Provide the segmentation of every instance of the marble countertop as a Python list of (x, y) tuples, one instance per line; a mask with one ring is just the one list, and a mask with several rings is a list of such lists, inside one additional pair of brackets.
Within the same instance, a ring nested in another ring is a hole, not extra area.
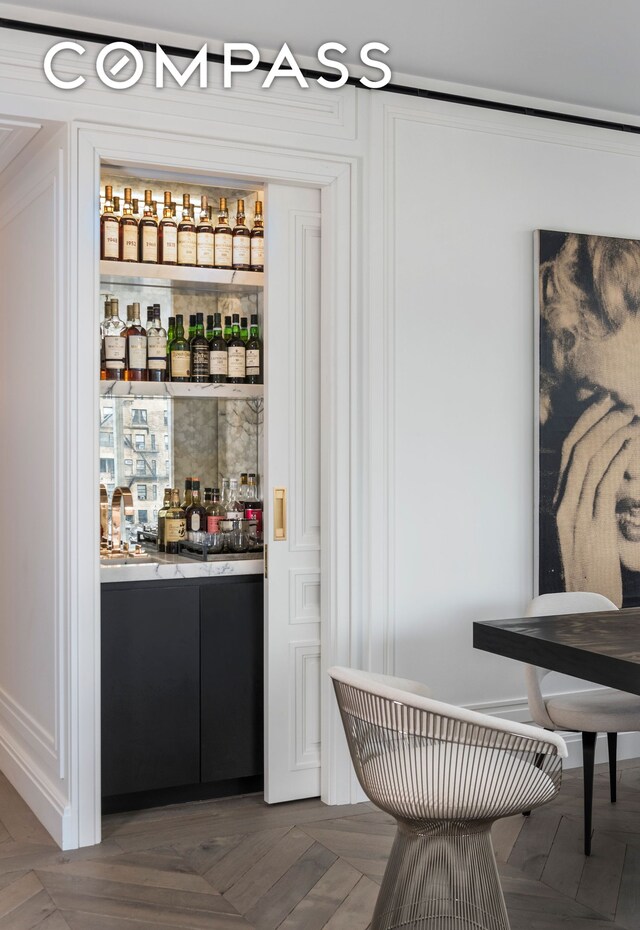
[(204, 561), (183, 556), (170, 556), (160, 553), (152, 553), (153, 561), (132, 558), (125, 563), (111, 564), (106, 561), (101, 561), (101, 583), (165, 580), (174, 580), (184, 578), (200, 578), (255, 574), (261, 574), (263, 570), (263, 552), (253, 554), (231, 555), (223, 555), (209, 561)]

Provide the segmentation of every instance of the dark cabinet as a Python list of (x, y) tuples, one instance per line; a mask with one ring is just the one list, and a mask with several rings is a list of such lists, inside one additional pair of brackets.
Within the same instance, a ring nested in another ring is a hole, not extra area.
[(102, 591), (102, 795), (106, 796), (159, 789), (197, 782), (200, 776), (199, 675), (199, 592), (196, 588), (177, 585), (156, 590), (153, 586), (120, 588), (104, 585)]
[(246, 582), (201, 588), (201, 778), (204, 783), (263, 774), (263, 584)]
[(263, 766), (263, 578), (259, 575), (231, 578), (106, 584), (102, 586), (102, 791), (106, 811), (170, 801), (175, 789), (185, 789), (183, 797), (259, 789)]

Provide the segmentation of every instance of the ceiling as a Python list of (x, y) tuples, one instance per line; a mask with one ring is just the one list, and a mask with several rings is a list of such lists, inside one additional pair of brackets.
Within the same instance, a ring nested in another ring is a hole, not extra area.
[(395, 0), (389, 3), (373, 3), (369, 0), (323, 0), (319, 3), (284, 0), (242, 0), (241, 5), (200, 0), (110, 0), (107, 5), (94, 0), (21, 0), (19, 10), (40, 22), (49, 23), (56, 14), (74, 14), (82, 20), (75, 27), (99, 31), (91, 20), (104, 18), (124, 24), (120, 32), (126, 38), (126, 25), (209, 39), (252, 42), (263, 49), (278, 49), (285, 40), (296, 54), (314, 55), (319, 45), (328, 40), (343, 42), (350, 52), (344, 59), (357, 62), (359, 48), (367, 41), (380, 40), (391, 47), (387, 59), (394, 73), (435, 81), (446, 81), (502, 92), (513, 93), (640, 116), (640, 4), (635, 0)]

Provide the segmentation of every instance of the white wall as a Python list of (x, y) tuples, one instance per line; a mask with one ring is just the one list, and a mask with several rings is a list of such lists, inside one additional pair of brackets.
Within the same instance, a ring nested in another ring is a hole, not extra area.
[(375, 104), (377, 137), (385, 139), (381, 180), (387, 195), (383, 243), (386, 247), (388, 353), (392, 367), (388, 438), (391, 454), (390, 582), (396, 674), (425, 680), (440, 698), (463, 704), (495, 705), (523, 699), (524, 687), (519, 664), (472, 649), (472, 620), (519, 616), (533, 592), (533, 368), (534, 352), (533, 229), (544, 228), (634, 237), (639, 236), (640, 140), (607, 132), (417, 100), (408, 103), (380, 95)]

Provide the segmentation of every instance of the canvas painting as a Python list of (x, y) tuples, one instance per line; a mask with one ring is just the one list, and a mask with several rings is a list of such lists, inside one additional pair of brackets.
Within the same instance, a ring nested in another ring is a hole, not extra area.
[(538, 393), (537, 575), (539, 593), (566, 591), (593, 591), (605, 595), (618, 606), (640, 606), (640, 240), (540, 230), (536, 234), (539, 332)]

